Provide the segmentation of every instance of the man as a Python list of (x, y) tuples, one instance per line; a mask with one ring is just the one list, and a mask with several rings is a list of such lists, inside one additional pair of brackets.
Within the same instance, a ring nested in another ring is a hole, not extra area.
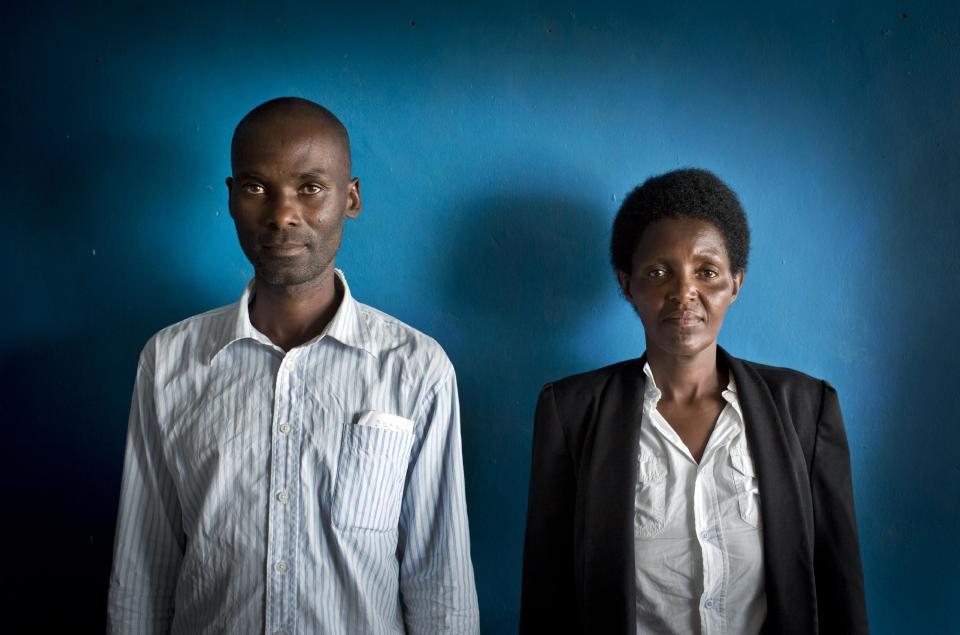
[(360, 180), (351, 177), (349, 141), (344, 125), (325, 108), (304, 99), (280, 98), (258, 106), (238, 124), (232, 141), (229, 207), (242, 248), (256, 272), (239, 302), (186, 320), (156, 333), (141, 353), (131, 411), (109, 599), (109, 629), (117, 633), (476, 633), (479, 627), (464, 496), (457, 391), (453, 368), (437, 342), (392, 318), (355, 301), (335, 261), (345, 218), (355, 218), (361, 210)]

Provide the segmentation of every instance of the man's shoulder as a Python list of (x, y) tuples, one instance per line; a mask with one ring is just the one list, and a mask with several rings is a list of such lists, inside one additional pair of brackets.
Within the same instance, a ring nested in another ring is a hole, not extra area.
[(191, 316), (160, 329), (148, 340), (141, 354), (141, 362), (153, 365), (158, 357), (178, 356), (182, 360), (192, 359), (211, 353), (210, 348), (216, 346), (223, 338), (228, 329), (232, 328), (236, 319), (237, 302), (229, 304)]
[(440, 379), (453, 373), (453, 366), (442, 347), (434, 338), (407, 324), (399, 319), (380, 310), (356, 301), (358, 317), (366, 327), (372, 352), (382, 359), (398, 358), (411, 375), (431, 375)]

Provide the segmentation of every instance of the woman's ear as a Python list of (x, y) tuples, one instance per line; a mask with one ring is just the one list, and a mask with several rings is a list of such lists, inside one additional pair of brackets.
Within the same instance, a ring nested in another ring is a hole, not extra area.
[(741, 269), (734, 274), (733, 279), (733, 285), (732, 298), (731, 302), (735, 301), (742, 287), (744, 280), (745, 271)]
[(623, 294), (630, 301), (632, 298), (629, 287), (630, 283), (630, 276), (624, 272), (618, 269), (616, 272), (618, 283)]

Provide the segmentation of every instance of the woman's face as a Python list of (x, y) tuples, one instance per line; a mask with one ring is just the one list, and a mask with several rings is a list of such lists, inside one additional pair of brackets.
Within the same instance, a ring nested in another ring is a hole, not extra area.
[(724, 239), (719, 230), (710, 222), (688, 218), (668, 219), (650, 224), (643, 233), (634, 251), (630, 273), (617, 272), (619, 283), (625, 295), (633, 305), (644, 326), (648, 351), (652, 349), (674, 356), (693, 356), (714, 346), (727, 309), (737, 296), (743, 280), (743, 271), (732, 272)]

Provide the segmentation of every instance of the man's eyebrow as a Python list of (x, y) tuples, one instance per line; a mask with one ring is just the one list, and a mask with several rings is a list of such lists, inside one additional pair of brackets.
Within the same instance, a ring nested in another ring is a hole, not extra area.
[[(295, 176), (301, 179), (313, 179), (322, 178), (328, 176), (327, 172), (321, 169), (312, 169)], [(237, 179), (247, 179), (266, 180), (267, 178), (261, 173), (254, 171), (242, 171), (237, 174)]]

